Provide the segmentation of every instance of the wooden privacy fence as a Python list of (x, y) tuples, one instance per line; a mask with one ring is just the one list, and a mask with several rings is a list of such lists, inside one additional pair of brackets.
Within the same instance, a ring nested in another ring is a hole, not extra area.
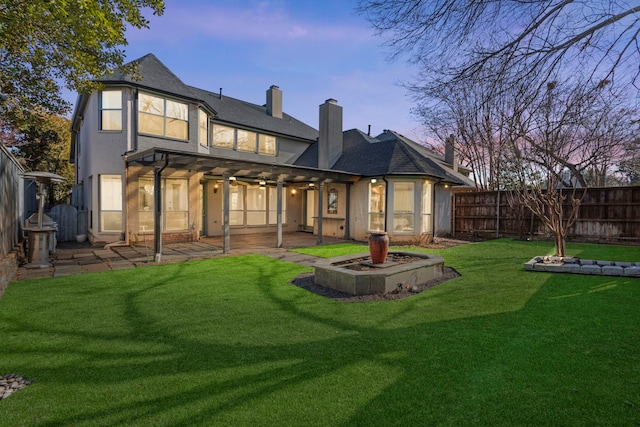
[[(640, 187), (613, 187), (578, 189), (577, 198), (586, 191), (579, 208), (578, 219), (569, 231), (569, 239), (599, 242), (610, 242), (640, 244)], [(522, 206), (509, 206), (507, 191), (484, 191), (476, 192), (454, 193), (452, 204), (452, 234), (471, 234), (497, 236), (516, 236), (521, 238), (547, 235), (548, 231), (542, 223), (529, 209)]]

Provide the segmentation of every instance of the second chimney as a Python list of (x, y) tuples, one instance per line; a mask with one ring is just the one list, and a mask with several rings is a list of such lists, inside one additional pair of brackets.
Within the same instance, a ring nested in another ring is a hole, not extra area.
[(318, 160), (318, 167), (322, 169), (328, 169), (332, 167), (342, 154), (343, 150), (343, 137), (342, 122), (343, 116), (342, 107), (338, 105), (336, 99), (327, 99), (324, 104), (320, 105), (319, 118)]
[(451, 165), (451, 166), (454, 171), (458, 170), (457, 160), (455, 152), (456, 148), (455, 147), (455, 138), (452, 133), (446, 140), (445, 145), (445, 162)]
[(266, 113), (270, 116), (278, 118), (282, 118), (282, 92), (277, 85), (273, 85), (266, 91)]

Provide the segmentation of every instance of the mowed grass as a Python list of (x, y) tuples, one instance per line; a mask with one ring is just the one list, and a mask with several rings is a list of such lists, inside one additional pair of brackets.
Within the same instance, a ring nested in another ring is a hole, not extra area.
[[(640, 279), (524, 272), (522, 264), (534, 256), (553, 253), (553, 244), (498, 240), (436, 250), (462, 277), (402, 300), (359, 303), (336, 302), (288, 284), (295, 276), (311, 269), (257, 255), (250, 255), (136, 269), (11, 283), (0, 303), (0, 375), (14, 373), (35, 380), (33, 384), (0, 402), (0, 425), (230, 425), (290, 426), (529, 425), (640, 425)], [(640, 262), (640, 248), (569, 244), (568, 254), (586, 258)], [(306, 248), (305, 253), (327, 256), (364, 251), (361, 245)]]

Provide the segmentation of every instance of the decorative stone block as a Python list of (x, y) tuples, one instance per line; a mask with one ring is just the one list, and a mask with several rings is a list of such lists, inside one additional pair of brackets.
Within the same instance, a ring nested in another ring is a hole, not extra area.
[(580, 264), (583, 265), (591, 265), (595, 264), (595, 261), (593, 260), (584, 259), (580, 259)]
[(581, 265), (577, 263), (570, 263), (564, 265), (565, 272), (577, 274), (580, 274), (581, 272)]
[(603, 275), (612, 276), (620, 276), (624, 275), (624, 268), (619, 266), (608, 265), (606, 266), (602, 266), (602, 273)]
[(546, 264), (545, 266), (544, 264), (545, 270), (545, 271), (549, 272), (553, 272), (562, 273), (567, 272), (562, 264)]
[(597, 275), (601, 274), (601, 267), (597, 265), (582, 265), (581, 268), (581, 274), (597, 274)]
[(624, 270), (624, 274), (625, 276), (636, 277), (640, 277), (640, 266), (629, 266), (631, 267), (626, 267)]
[(614, 265), (614, 262), (610, 261), (601, 260), (597, 260), (596, 263), (597, 265), (602, 266), (610, 266)]
[(615, 266), (626, 267), (624, 268), (629, 267), (633, 265), (633, 263), (629, 262), (616, 262), (613, 264), (617, 265)]
[(538, 264), (541, 259), (540, 257), (536, 257), (524, 264), (524, 269), (528, 271), (534, 271), (535, 269), (535, 265)]

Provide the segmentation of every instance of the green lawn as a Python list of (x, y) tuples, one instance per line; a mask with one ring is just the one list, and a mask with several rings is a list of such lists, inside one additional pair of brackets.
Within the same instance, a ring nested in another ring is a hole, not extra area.
[[(360, 303), (335, 302), (288, 284), (293, 277), (311, 269), (257, 255), (233, 257), (128, 270), (11, 283), (0, 303), (0, 375), (15, 373), (36, 381), (0, 403), (0, 425), (168, 425), (290, 426), (538, 425), (640, 425), (640, 279), (524, 272), (522, 264), (534, 256), (553, 253), (553, 244), (497, 240), (436, 251), (463, 276), (403, 300)], [(640, 248), (569, 244), (569, 255), (598, 259), (640, 261)], [(304, 250), (325, 256), (364, 250), (356, 244)]]

